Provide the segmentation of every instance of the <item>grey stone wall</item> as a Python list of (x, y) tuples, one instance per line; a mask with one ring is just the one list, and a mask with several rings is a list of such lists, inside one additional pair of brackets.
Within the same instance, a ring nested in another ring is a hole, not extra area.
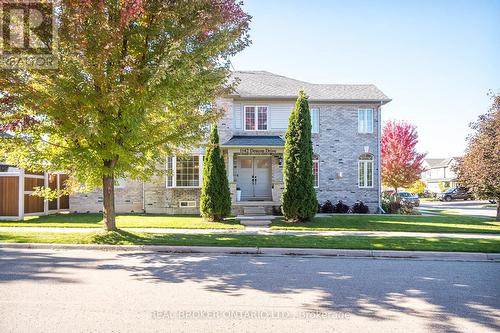
[[(313, 150), (319, 157), (319, 171), (320, 183), (317, 192), (318, 201), (322, 202), (329, 200), (335, 204), (339, 199), (350, 205), (359, 200), (365, 202), (373, 213), (377, 211), (379, 199), (379, 132), (380, 110), (378, 104), (309, 103), (311, 107), (316, 107), (320, 109), (319, 134), (313, 134)], [(199, 199), (200, 189), (166, 188), (166, 175), (159, 175), (144, 183), (144, 204), (146, 213), (179, 214), (199, 214)], [(285, 131), (261, 131), (255, 132), (235, 131), (233, 127), (232, 114), (232, 99), (222, 99), (217, 102), (219, 107), (227, 111), (218, 124), (220, 139), (221, 143), (226, 142), (235, 134), (242, 135), (283, 135)], [(124, 188), (116, 190), (117, 210), (121, 212), (142, 211), (142, 182), (132, 182)], [(102, 210), (102, 197), (100, 189), (90, 193), (74, 195), (70, 197), (70, 210), (82, 212), (93, 211), (97, 212)], [(373, 171), (374, 173), (373, 188), (366, 189), (358, 187), (358, 157), (365, 152), (366, 147), (374, 157)], [(374, 112), (374, 128), (373, 133), (367, 134), (358, 133), (358, 123), (357, 116), (359, 108), (372, 108)], [(282, 174), (282, 166), (278, 166), (278, 156), (272, 156), (272, 190), (273, 200), (278, 203), (283, 189)], [(179, 208), (179, 200), (197, 201), (197, 208)], [(236, 186), (234, 182), (230, 184), (234, 203)], [(341, 172), (343, 177), (338, 177)], [(227, 164), (227, 154), (225, 158)]]
[[(166, 175), (157, 175), (147, 182), (145, 182), (144, 192), (145, 202), (145, 209), (146, 213), (161, 214), (199, 214), (199, 206), (200, 188), (166, 188)], [(196, 201), (196, 207), (179, 207), (179, 201)]]
[[(319, 172), (320, 182), (317, 191), (318, 200), (322, 202), (329, 200), (335, 204), (339, 199), (350, 205), (359, 199), (369, 206), (371, 212), (377, 212), (379, 197), (379, 144), (378, 129), (380, 118), (378, 105), (366, 104), (311, 104), (311, 107), (320, 107), (320, 125), (319, 134), (313, 134), (313, 149), (320, 159)], [(366, 152), (364, 147), (368, 147), (368, 152), (374, 156), (373, 175), (373, 188), (358, 188), (358, 157)], [(366, 134), (358, 132), (357, 108), (374, 108), (374, 128), (373, 133)], [(343, 177), (338, 177), (341, 172)]]
[[(127, 181), (123, 183), (124, 187), (115, 187), (115, 206), (116, 212), (123, 213), (139, 213), (143, 212), (143, 199), (142, 182), (140, 181), (127, 180)], [(86, 193), (77, 193), (70, 195), (69, 199), (71, 212), (84, 213), (88, 212), (93, 213), (102, 212), (103, 208), (103, 202), (102, 189), (95, 189), (94, 191)]]

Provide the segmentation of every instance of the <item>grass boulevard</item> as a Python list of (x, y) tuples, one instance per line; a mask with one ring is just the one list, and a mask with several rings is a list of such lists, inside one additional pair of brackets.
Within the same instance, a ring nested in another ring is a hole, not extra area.
[(30, 227), (58, 227), (99, 228), (103, 226), (102, 214), (57, 214), (48, 216), (30, 217), (23, 221), (0, 221), (0, 227), (26, 227), (14, 232), (0, 232), (0, 243), (30, 243), (140, 245), (205, 246), (269, 247), (298, 248), (398, 250), (468, 252), (477, 252), (500, 253), (500, 223), (489, 219), (448, 215), (432, 216), (351, 215), (318, 216), (311, 222), (296, 224), (288, 224), (281, 218), (275, 219), (271, 225), (271, 230), (290, 230), (323, 231), (332, 230), (365, 231), (434, 232), (477, 233), (499, 234), (498, 238), (480, 239), (429, 237), (379, 237), (345, 236), (293, 235), (255, 235), (233, 234), (210, 234), (210, 229), (245, 229), (235, 217), (219, 222), (208, 222), (197, 216), (129, 215), (118, 215), (117, 224), (119, 228), (172, 228), (207, 229), (205, 234), (173, 234), (127, 231), (122, 230), (115, 232), (94, 231), (69, 233), (46, 232), (38, 233), (29, 231)]

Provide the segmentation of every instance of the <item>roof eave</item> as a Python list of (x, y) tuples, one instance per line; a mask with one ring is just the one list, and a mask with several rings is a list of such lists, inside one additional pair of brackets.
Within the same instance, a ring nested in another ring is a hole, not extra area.
[[(309, 98), (309, 102), (324, 102), (347, 103), (375, 103), (383, 105), (388, 103), (392, 101), (392, 99), (342, 99), (320, 98)], [(225, 96), (227, 97), (237, 99), (263, 100), (286, 100), (290, 99), (293, 100), (297, 99), (297, 96), (280, 96), (258, 95), (248, 95), (230, 94)]]
[(221, 147), (226, 148), (243, 148), (247, 147), (252, 148), (250, 147), (267, 148), (284, 148), (284, 145), (277, 146), (267, 145), (233, 145), (228, 145), (222, 144)]

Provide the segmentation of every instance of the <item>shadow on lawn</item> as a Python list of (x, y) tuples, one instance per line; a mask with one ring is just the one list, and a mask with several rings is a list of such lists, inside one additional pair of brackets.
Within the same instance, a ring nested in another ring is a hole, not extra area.
[(9, 224), (13, 222), (17, 222), (21, 223), (25, 222), (31, 224), (61, 223), (84, 224), (96, 224), (96, 226), (102, 226), (103, 215), (99, 213), (83, 213), (75, 214), (59, 213), (57, 214), (44, 215), (36, 216), (31, 216), (25, 217), (25, 221), (10, 221), (6, 220), (0, 221), (0, 227), (4, 224)]
[(478, 233), (500, 233), (500, 223), (491, 218), (487, 218), (464, 216), (460, 216), (449, 214), (442, 214), (434, 216), (391, 215), (349, 215), (333, 215), (316, 217), (313, 221), (300, 224), (295, 224), (287, 223), (281, 219), (275, 219), (270, 227), (286, 227), (291, 229), (295, 228), (304, 230), (321, 228), (333, 230), (372, 231), (396, 231), (419, 232), (455, 232)]

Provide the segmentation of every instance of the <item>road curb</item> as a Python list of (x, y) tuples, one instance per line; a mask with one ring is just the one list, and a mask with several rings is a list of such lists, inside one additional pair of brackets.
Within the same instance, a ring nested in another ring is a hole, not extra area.
[(272, 255), (322, 256), (352, 258), (379, 258), (402, 259), (419, 259), (453, 261), (479, 261), (500, 262), (500, 253), (457, 252), (410, 251), (378, 250), (331, 249), (295, 248), (269, 248), (247, 247), (225, 247), (203, 246), (174, 246), (152, 245), (111, 245), (89, 244), (59, 244), (37, 243), (0, 243), (0, 249), (40, 249), (63, 250), (88, 250), (111, 251), (141, 251), (171, 253), (190, 253), (233, 254)]

